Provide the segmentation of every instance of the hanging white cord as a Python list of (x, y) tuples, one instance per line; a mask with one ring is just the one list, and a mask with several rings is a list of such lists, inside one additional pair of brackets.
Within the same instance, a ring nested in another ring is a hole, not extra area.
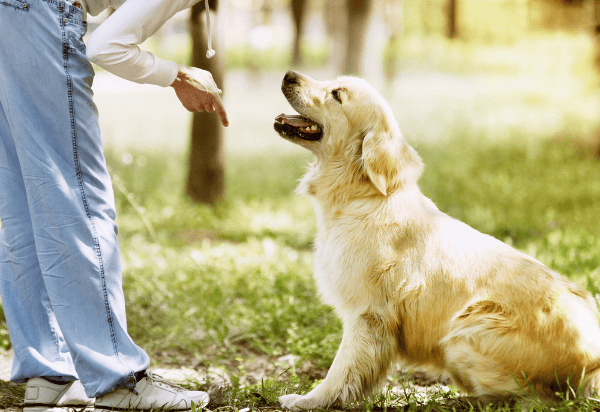
[(205, 5), (206, 19), (207, 27), (208, 45), (208, 49), (206, 55), (208, 59), (212, 58), (215, 54), (216, 52), (212, 49), (211, 38), (210, 14), (210, 12), (208, 0), (205, 0)]

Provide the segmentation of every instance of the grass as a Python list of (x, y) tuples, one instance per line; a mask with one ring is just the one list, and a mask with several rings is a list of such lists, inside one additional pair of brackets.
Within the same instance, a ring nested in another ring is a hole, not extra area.
[[(276, 357), (291, 352), (315, 358), (331, 359), (335, 350), (332, 341), (339, 327), (330, 310), (316, 302), (311, 276), (310, 246), (314, 229), (311, 206), (307, 199), (299, 199), (292, 195), (295, 181), (302, 172), (307, 157), (284, 157), (271, 161), (265, 158), (237, 159), (230, 161), (228, 200), (213, 209), (192, 204), (182, 197), (183, 188), (177, 176), (183, 176), (185, 161), (183, 157), (166, 158), (158, 156), (147, 160), (148, 168), (133, 167), (134, 171), (129, 171), (114, 160), (110, 162), (114, 173), (136, 201), (143, 205), (145, 218), (152, 223), (156, 236), (155, 241), (125, 193), (117, 194), (117, 204), (123, 216), (120, 221), (124, 268), (131, 333), (148, 350), (192, 356), (198, 362), (209, 362), (215, 359), (235, 358), (243, 354), (242, 348)], [(275, 177), (263, 179), (273, 169), (282, 171)], [(171, 170), (168, 175), (150, 171)], [(167, 355), (164, 360), (178, 362)], [(165, 291), (157, 297), (154, 290)], [(165, 190), (175, 196), (164, 196)]]
[[(115, 154), (109, 154), (109, 164), (127, 192), (117, 192), (130, 333), (158, 362), (193, 365), (199, 369), (222, 364), (233, 385), (224, 392), (228, 403), (217, 408), (275, 407), (278, 395), (311, 388), (318, 380), (306, 380), (299, 366), (261, 382), (245, 382), (246, 365), (258, 356), (275, 363), (278, 358), (289, 353), (298, 357), (297, 365), (309, 360), (317, 370), (330, 365), (340, 340), (341, 326), (330, 309), (319, 302), (311, 276), (310, 243), (315, 231), (314, 218), (309, 200), (293, 195), (296, 180), (302, 175), (308, 155), (291, 155), (273, 158), (260, 156), (230, 159), (227, 200), (213, 208), (190, 204), (182, 195), (185, 157), (138, 153), (128, 166)], [(428, 167), (421, 181), (422, 190), (449, 214), (532, 255), (600, 296), (600, 173), (600, 162), (566, 143), (554, 141), (530, 142), (515, 135), (511, 142), (494, 143), (465, 139), (437, 145), (429, 143), (415, 144)], [(352, 407), (362, 410), (379, 410), (389, 408), (451, 410), (507, 410), (516, 408), (514, 401), (478, 407), (458, 398), (450, 388), (436, 390), (426, 398), (408, 386), (404, 391), (381, 392)], [(592, 410), (596, 403), (571, 397), (561, 402), (555, 410)], [(143, 217), (150, 222), (156, 234), (154, 239), (130, 200), (131, 196), (144, 208)], [(532, 411), (545, 408), (533, 398), (526, 404)], [(400, 376), (390, 378), (399, 385)]]
[[(310, 202), (292, 192), (309, 156), (296, 154), (273, 158), (262, 156), (230, 159), (227, 200), (213, 208), (192, 204), (182, 195), (185, 158), (182, 153), (171, 156), (150, 152), (133, 154), (124, 164), (121, 153), (107, 153), (109, 165), (120, 189), (116, 191), (125, 286), (130, 333), (158, 364), (188, 365), (203, 371), (219, 365), (232, 384), (220, 394), (227, 405), (214, 405), (212, 409), (276, 407), (279, 394), (308, 390), (319, 381), (308, 378), (299, 365), (310, 361), (314, 370), (324, 370), (331, 362), (339, 344), (341, 327), (331, 310), (319, 302), (312, 278), (310, 244), (316, 228)], [(425, 143), (415, 145), (428, 166), (421, 182), (422, 189), (442, 210), (484, 232), (489, 233), (534, 256), (600, 296), (600, 179), (600, 162), (563, 142), (549, 141), (525, 144), (521, 143), (485, 143), (467, 139), (441, 145)], [(363, 410), (397, 409), (474, 410), (509, 410), (515, 403), (476, 407), (459, 398), (454, 390), (442, 387), (426, 397), (412, 387), (376, 394), (351, 407)], [(261, 358), (272, 364), (286, 354), (296, 355), (296, 366), (274, 374), (266, 380), (249, 382), (244, 375), (254, 359)], [(595, 403), (570, 397), (555, 410), (591, 410)], [(208, 390), (211, 381), (188, 383)], [(404, 381), (399, 374), (389, 378), (398, 385)], [(530, 400), (528, 405), (535, 410), (544, 408)]]
[[(211, 390), (212, 384), (226, 378), (230, 385), (211, 394), (211, 410), (277, 409), (277, 399), (281, 394), (307, 391), (318, 383), (333, 359), (341, 338), (341, 326), (332, 310), (320, 303), (312, 277), (311, 245), (316, 229), (311, 201), (292, 193), (311, 156), (297, 151), (262, 150), (244, 153), (247, 144), (227, 158), (227, 199), (214, 207), (193, 204), (183, 195), (187, 168), (183, 149), (134, 148), (107, 150), (107, 159), (114, 181), (129, 329), (136, 342), (149, 352), (155, 366), (186, 366), (203, 372), (207, 379), (188, 381), (186, 386)], [(531, 76), (540, 81), (539, 87), (522, 89), (519, 82), (507, 81), (498, 86), (498, 100), (479, 97), (477, 88), (460, 95), (461, 83), (445, 95), (421, 88), (411, 95), (406, 82), (397, 83), (405, 102), (390, 102), (411, 144), (419, 151), (426, 165), (420, 188), (441, 210), (528, 253), (600, 297), (600, 161), (569, 140), (547, 139), (548, 131), (536, 115), (549, 107), (558, 107), (566, 125), (555, 128), (578, 137), (590, 133), (590, 118), (580, 98), (588, 81), (576, 82), (581, 89), (564, 86), (559, 93), (550, 93), (544, 77)], [(429, 386), (427, 393), (408, 383), (405, 371), (389, 375), (385, 389), (345, 408), (359, 411), (412, 410), (550, 410), (534, 398), (476, 406), (460, 396), (451, 386)], [(483, 68), (502, 74), (529, 72), (537, 65), (509, 54), (483, 55), (485, 49), (460, 50), (461, 44), (409, 38), (396, 53), (405, 57), (406, 69), (422, 68), (426, 50), (440, 57), (426, 68), (477, 76)], [(231, 147), (264, 133), (261, 122), (251, 123), (253, 112), (237, 125), (233, 114), (229, 140)], [(0, 381), (0, 408), (19, 408), (24, 387)], [(599, 410), (595, 401), (577, 398), (577, 387), (551, 410)], [(237, 94), (242, 98), (229, 100), (229, 111), (253, 111), (246, 103), (256, 92), (251, 84)], [(509, 101), (508, 126), (487, 121), (498, 121), (498, 101)], [(518, 53), (525, 56), (550, 43), (517, 44)], [(146, 130), (116, 130), (114, 140), (139, 134), (148, 142)], [(235, 50), (228, 56), (242, 67), (248, 64), (248, 55)], [(6, 327), (0, 321), (0, 348), (10, 347)], [(147, 121), (162, 140), (169, 125)], [(266, 52), (257, 61), (271, 62), (279, 70), (280, 63)], [(566, 67), (562, 62), (551, 80), (563, 76)], [(417, 109), (411, 108), (411, 98), (422, 94)], [(435, 126), (451, 133), (439, 140)], [(271, 94), (259, 109), (271, 109)], [(314, 52), (315, 65), (323, 59), (319, 51)], [(257, 77), (257, 90), (267, 93)], [(468, 57), (461, 67), (459, 55)], [(184, 56), (186, 48), (174, 50)], [(470, 119), (462, 126), (460, 117)], [(588, 50), (586, 43), (576, 50)]]
[[(191, 204), (183, 196), (184, 157), (140, 154), (133, 158), (145, 158), (143, 167), (122, 164), (117, 156), (109, 155), (109, 165), (128, 193), (117, 192), (120, 232), (131, 333), (148, 351), (161, 353), (169, 348), (179, 355), (183, 353), (205, 362), (242, 355), (247, 350), (275, 357), (290, 353), (325, 367), (330, 363), (338, 345), (340, 326), (330, 310), (319, 303), (312, 280), (310, 245), (315, 232), (314, 216), (309, 200), (292, 194), (297, 179), (302, 175), (308, 156), (294, 155), (273, 159), (263, 156), (230, 160), (227, 200), (213, 208)], [(444, 146), (428, 144), (416, 145), (427, 166), (421, 185), (423, 192), (437, 203), (441, 210), (532, 255), (576, 282), (594, 287), (600, 279), (600, 223), (600, 161), (577, 152), (571, 145), (555, 142), (540, 142), (535, 145), (455, 141)], [(128, 196), (144, 206), (143, 216), (151, 223), (156, 234), (154, 240)]]

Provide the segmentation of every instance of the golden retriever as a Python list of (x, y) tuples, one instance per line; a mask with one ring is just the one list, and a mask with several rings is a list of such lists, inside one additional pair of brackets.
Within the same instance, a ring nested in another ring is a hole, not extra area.
[(584, 289), (571, 283), (533, 258), (440, 212), (431, 200), (422, 194), (417, 184), (423, 165), (417, 153), (403, 138), (389, 106), (379, 94), (363, 80), (347, 76), (324, 83), (290, 70), (282, 82), (282, 92), (299, 115), (277, 117), (273, 128), (283, 137), (312, 151), (317, 158), (300, 182), (298, 192), (310, 195), (314, 201), (318, 225), (315, 247), (315, 278), (324, 301), (334, 307), (343, 324), (343, 338), (337, 354), (324, 381), (306, 395), (291, 394), (280, 397), (282, 406), (292, 410), (320, 408), (359, 399), (374, 389), (392, 365), (399, 362), (409, 366), (447, 372), (459, 388), (483, 400), (533, 391), (543, 399), (550, 400), (557, 391), (566, 390), (568, 381), (572, 386), (583, 385), (586, 397), (600, 389), (600, 319), (595, 303)]

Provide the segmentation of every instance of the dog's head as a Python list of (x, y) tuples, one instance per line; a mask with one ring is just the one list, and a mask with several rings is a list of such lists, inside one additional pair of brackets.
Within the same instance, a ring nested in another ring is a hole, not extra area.
[[(415, 150), (405, 142), (388, 104), (366, 81), (353, 77), (341, 77), (333, 81), (321, 82), (289, 70), (283, 79), (282, 92), (299, 115), (280, 115), (276, 117), (274, 127), (281, 136), (312, 151), (317, 157), (317, 161), (307, 175), (304, 183), (309, 186), (306, 190), (312, 194), (320, 187), (331, 189), (335, 186), (343, 186), (345, 190), (367, 195), (378, 193), (385, 196), (396, 191), (405, 185), (416, 182), (422, 170), (422, 163)], [(319, 184), (318, 179), (327, 179)]]

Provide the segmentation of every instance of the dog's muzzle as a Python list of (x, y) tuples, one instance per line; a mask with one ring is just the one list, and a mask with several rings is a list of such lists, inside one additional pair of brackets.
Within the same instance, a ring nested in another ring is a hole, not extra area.
[[(282, 136), (288, 138), (293, 137), (309, 141), (319, 141), (322, 137), (322, 126), (308, 117), (300, 115), (289, 115), (281, 114), (275, 118), (274, 129)], [(286, 74), (283, 79), (281, 88), (284, 95), (293, 107), (295, 107), (296, 89), (300, 84), (302, 80), (302, 75), (296, 72), (290, 70)]]

